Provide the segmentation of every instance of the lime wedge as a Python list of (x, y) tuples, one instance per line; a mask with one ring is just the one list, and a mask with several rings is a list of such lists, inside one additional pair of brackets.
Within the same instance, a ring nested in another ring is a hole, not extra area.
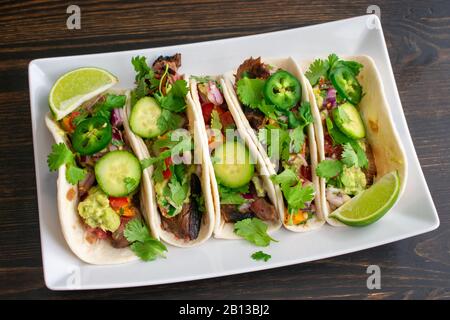
[(400, 188), (400, 179), (396, 171), (385, 175), (368, 189), (362, 192), (333, 212), (330, 216), (349, 226), (366, 226), (373, 223), (381, 218), (395, 203), (398, 197)]
[(107, 71), (102, 69), (91, 67), (86, 67), (73, 70), (63, 75), (56, 81), (51, 90), (49, 96), (49, 105), (52, 112), (56, 119), (59, 120), (76, 109), (83, 103), (95, 97), (108, 89), (118, 82), (118, 80), (114, 75)]

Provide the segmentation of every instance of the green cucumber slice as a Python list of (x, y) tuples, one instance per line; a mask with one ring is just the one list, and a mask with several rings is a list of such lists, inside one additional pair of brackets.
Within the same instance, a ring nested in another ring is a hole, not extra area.
[(254, 173), (254, 164), (250, 162), (250, 156), (249, 151), (242, 143), (236, 142), (229, 142), (221, 145), (215, 149), (214, 154), (214, 165), (213, 165), (216, 177), (219, 183), (230, 188), (237, 188), (248, 184), (252, 178)]
[(351, 138), (356, 139), (360, 139), (365, 137), (365, 128), (359, 112), (356, 107), (349, 103), (345, 103), (334, 109), (333, 109), (332, 113), (334, 121), (340, 130), (346, 135)]
[(159, 136), (162, 132), (157, 123), (162, 111), (160, 107), (155, 99), (151, 97), (144, 97), (137, 101), (133, 108), (131, 112), (129, 121), (131, 129), (135, 134), (141, 137), (146, 138), (151, 138)]
[(107, 195), (117, 197), (122, 197), (132, 193), (138, 188), (141, 178), (141, 168), (139, 160), (130, 151), (118, 150), (109, 153), (102, 157), (95, 165), (94, 169), (97, 182), (100, 187)]

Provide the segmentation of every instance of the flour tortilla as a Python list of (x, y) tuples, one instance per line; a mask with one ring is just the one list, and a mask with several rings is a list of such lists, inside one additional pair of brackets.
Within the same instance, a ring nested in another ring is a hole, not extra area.
[[(201, 182), (202, 191), (204, 198), (206, 211), (203, 216), (199, 234), (196, 239), (189, 241), (177, 238), (174, 234), (163, 229), (161, 225), (161, 218), (158, 206), (157, 207), (156, 196), (152, 179), (153, 171), (153, 166), (148, 167), (144, 172), (144, 180), (148, 182), (147, 195), (149, 199), (150, 217), (149, 216), (150, 225), (155, 234), (168, 244), (179, 247), (191, 247), (199, 245), (203, 243), (211, 237), (214, 226), (214, 204), (211, 192), (211, 184), (210, 180), (209, 167), (205, 164), (205, 160), (199, 143), (194, 143), (194, 159), (196, 158), (200, 161), (201, 171), (199, 178)], [(196, 118), (192, 100), (191, 101), (188, 94), (186, 101), (187, 105), (186, 109), (189, 126), (189, 130), (194, 137), (194, 141), (199, 134), (199, 130), (196, 124)], [(140, 160), (151, 157), (149, 151), (142, 138), (134, 134), (128, 126), (127, 130), (130, 137), (136, 141), (136, 154)], [(129, 118), (131, 113), (131, 105), (127, 104), (126, 111), (127, 118)]]
[[(401, 182), (401, 188), (399, 198), (403, 192), (406, 184), (407, 176), (407, 163), (403, 147), (401, 143), (397, 132), (395, 128), (389, 106), (385, 98), (384, 89), (380, 76), (373, 59), (368, 56), (352, 56), (342, 58), (345, 60), (349, 60), (361, 63), (363, 67), (357, 78), (363, 89), (364, 96), (359, 104), (359, 108), (366, 130), (366, 138), (372, 149), (377, 170), (377, 175), (375, 178), (375, 182), (387, 173), (394, 171), (398, 171)], [(324, 129), (322, 123), (318, 106), (314, 96), (312, 87), (308, 81), (307, 84), (311, 103), (313, 116), (315, 120), (316, 137), (318, 146), (319, 162), (325, 159), (324, 142)], [(325, 218), (330, 225), (337, 226), (346, 226), (340, 222), (330, 217), (330, 209), (326, 197), (326, 186), (325, 179), (320, 178), (321, 196), (321, 202)], [(301, 61), (300, 64), (306, 71), (313, 61), (309, 60), (307, 61)]]
[[(190, 79), (191, 97), (197, 118), (197, 127), (199, 128), (203, 153), (206, 160), (206, 164), (209, 168), (211, 188), (214, 201), (215, 222), (214, 229), (214, 237), (222, 239), (242, 239), (234, 233), (234, 223), (226, 223), (222, 217), (220, 207), (220, 197), (217, 182), (214, 171), (208, 145), (206, 128), (204, 123), (198, 91), (197, 87), (197, 83), (195, 79)], [(268, 233), (271, 234), (280, 228), (282, 216), (277, 206), (277, 199), (274, 187), (269, 177), (269, 173), (264, 163), (262, 156), (260, 155), (244, 127), (240, 123), (240, 119), (235, 117), (235, 114), (231, 113), (236, 123), (239, 135), (248, 148), (251, 155), (256, 161), (256, 170), (260, 175), (265, 190), (269, 198), (276, 208), (280, 219), (276, 222), (265, 222), (268, 226)], [(226, 90), (223, 80), (220, 76), (213, 76), (212, 78), (219, 82), (224, 90), (224, 97), (230, 109), (232, 101), (230, 96)]]
[[(282, 215), (282, 219), (284, 227), (289, 230), (295, 232), (305, 232), (317, 229), (324, 225), (325, 222), (320, 199), (321, 195), (321, 190), (319, 180), (315, 173), (315, 170), (318, 162), (317, 147), (316, 142), (314, 124), (310, 124), (307, 128), (307, 133), (309, 142), (310, 162), (312, 177), (312, 182), (315, 192), (315, 199), (313, 200), (316, 208), (316, 212), (315, 216), (304, 224), (298, 225), (288, 225), (284, 223), (284, 214), (285, 208), (283, 195), (279, 186), (271, 182), (275, 191), (277, 198), (277, 203), (278, 209)], [(259, 153), (264, 160), (265, 165), (271, 176), (276, 174), (275, 168), (276, 164), (272, 163), (265, 149), (260, 142), (255, 132), (251, 127), (243, 111), (236, 93), (234, 89), (236, 70), (228, 72), (224, 75), (224, 83), (231, 98), (232, 104), (231, 110), (235, 118), (239, 118), (240, 126), (244, 127), (251, 139), (253, 143), (257, 148)], [(290, 56), (289, 58), (284, 58), (262, 59), (262, 62), (274, 67), (274, 70), (278, 69), (282, 69), (287, 71), (294, 75), (300, 82), (302, 86), (302, 101), (309, 102), (310, 99), (306, 85), (307, 81), (299, 67)]]
[[(127, 247), (118, 249), (113, 247), (108, 240), (101, 240), (91, 243), (86, 240), (86, 228), (79, 215), (77, 209), (79, 201), (77, 186), (69, 184), (66, 179), (66, 166), (64, 165), (58, 169), (57, 190), (57, 203), (60, 222), (64, 238), (72, 252), (82, 260), (87, 263), (98, 265), (118, 264), (132, 261), (140, 259)], [(46, 125), (53, 137), (56, 143), (64, 143), (69, 146), (65, 132), (60, 127), (49, 111), (45, 118)], [(149, 205), (147, 201), (147, 183), (143, 180), (140, 187), (141, 214), (148, 219), (148, 209)], [(118, 94), (126, 94), (129, 101), (129, 93), (117, 90), (110, 90), (107, 92)], [(124, 111), (122, 114), (125, 126), (128, 125)], [(70, 201), (67, 197), (69, 191), (73, 196)], [(124, 129), (125, 138), (130, 138)]]

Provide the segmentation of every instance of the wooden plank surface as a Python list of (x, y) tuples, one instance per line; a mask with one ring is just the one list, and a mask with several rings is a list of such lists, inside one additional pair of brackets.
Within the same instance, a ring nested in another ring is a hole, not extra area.
[[(441, 219), (441, 227), (434, 232), (380, 247), (335, 258), (271, 270), (200, 281), (140, 288), (79, 292), (53, 292), (45, 288), (41, 257), (27, 77), (27, 67), (30, 60), (38, 58), (144, 48), (240, 36), (298, 27), (365, 14), (370, 1), (228, 1), (76, 1), (82, 12), (82, 30), (70, 30), (66, 28), (68, 2), (40, 1), (0, 1), (0, 8), (0, 294), (0, 298), (149, 298), (235, 298), (300, 299), (350, 298), (373, 299), (394, 298), (407, 299), (413, 298), (450, 299), (450, 135), (450, 3), (446, 1), (376, 1), (381, 10), (381, 19), (406, 117), (419, 158)], [(368, 290), (366, 286), (366, 269), (369, 264), (378, 264), (382, 271), (382, 290)]]

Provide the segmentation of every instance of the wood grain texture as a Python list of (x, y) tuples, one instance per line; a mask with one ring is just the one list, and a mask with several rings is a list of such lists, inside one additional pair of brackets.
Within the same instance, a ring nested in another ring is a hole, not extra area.
[[(199, 281), (139, 288), (80, 292), (52, 292), (45, 288), (42, 269), (27, 77), (27, 67), (30, 60), (38, 58), (144, 48), (232, 37), (286, 29), (346, 18), (364, 14), (372, 1), (287, 1), (283, 0), (241, 1), (206, 0), (186, 1), (76, 1), (82, 11), (82, 30), (66, 30), (67, 2), (37, 0), (33, 1), (0, 1), (0, 10), (0, 189), (0, 298), (44, 298), (65, 299), (88, 298), (135, 298), (159, 299), (194, 298), (337, 299), (450, 299), (450, 136), (448, 132), (450, 125), (450, 5), (448, 1), (375, 1), (381, 9), (381, 18), (404, 110), (416, 149), (441, 219), (441, 227), (436, 231), (410, 239), (360, 252), (330, 259), (265, 271)], [(382, 289), (371, 291), (366, 288), (366, 267), (370, 264), (379, 264), (382, 271)]]

